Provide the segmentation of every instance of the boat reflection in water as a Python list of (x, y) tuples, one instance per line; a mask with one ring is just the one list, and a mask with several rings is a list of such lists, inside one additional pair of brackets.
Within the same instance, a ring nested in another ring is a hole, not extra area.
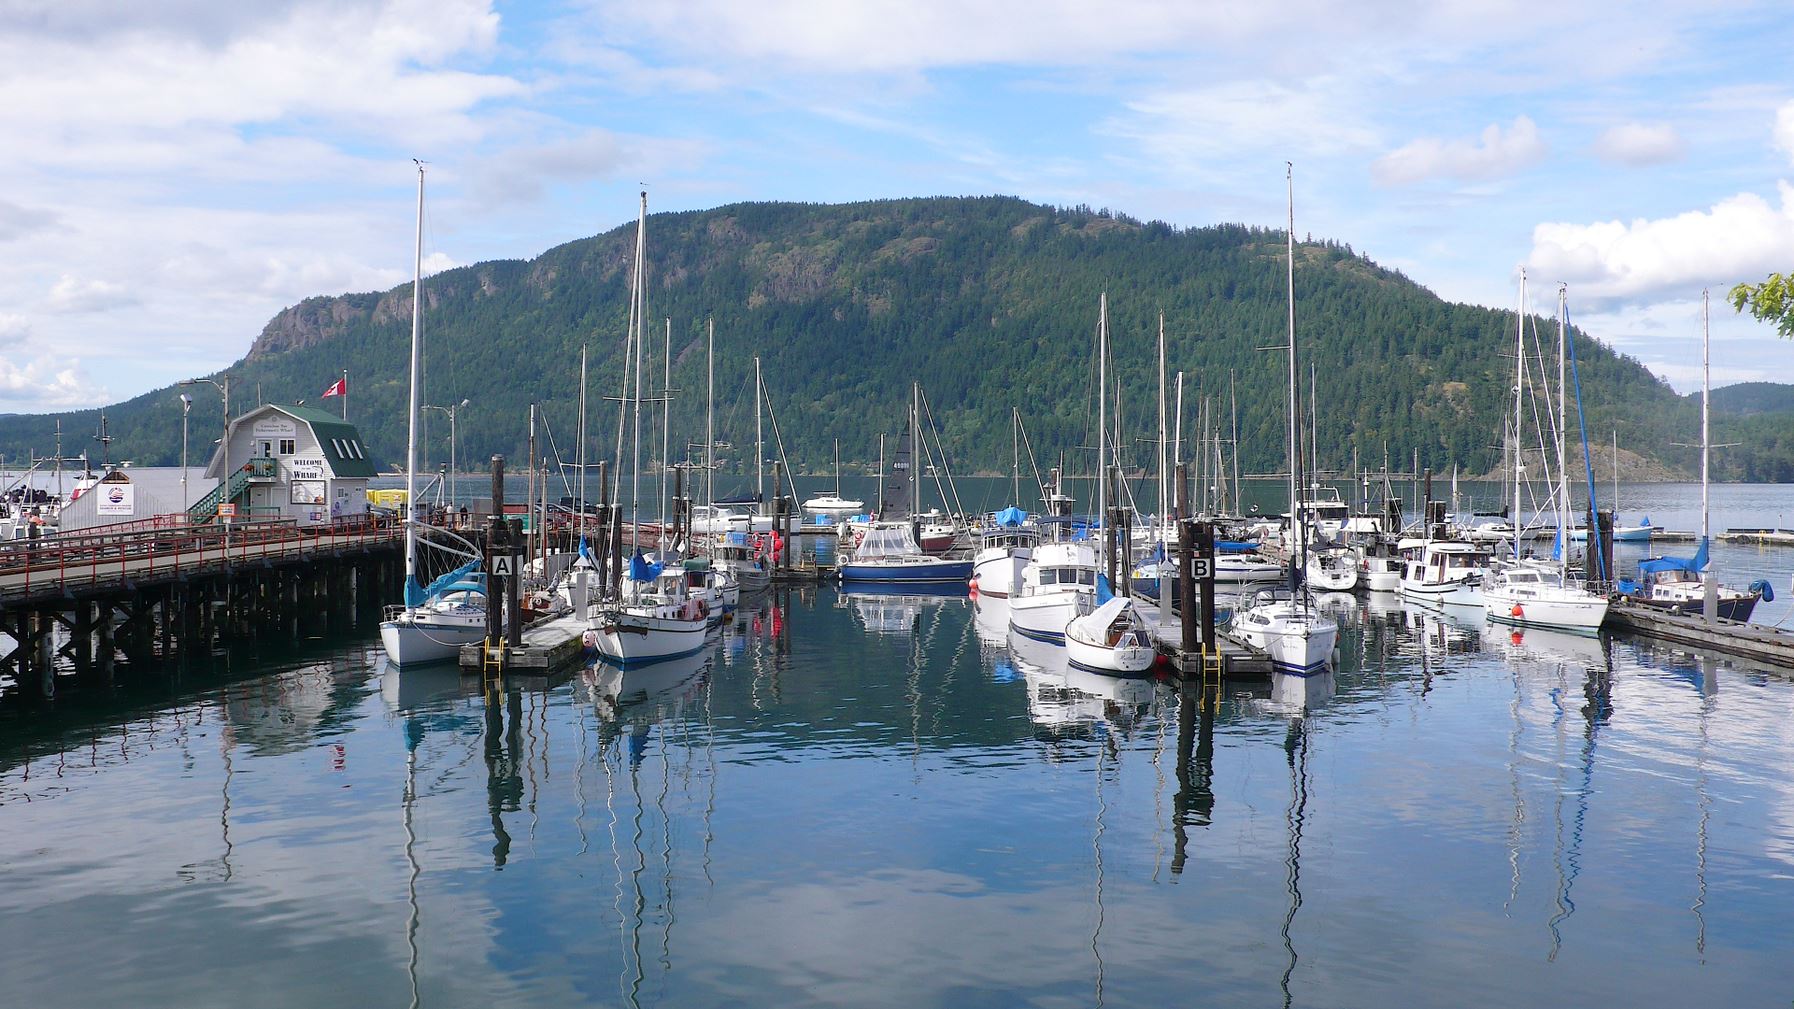
[(926, 584), (883, 585), (875, 583), (852, 583), (841, 586), (839, 599), (853, 611), (866, 631), (871, 634), (905, 637), (913, 634), (923, 613), (949, 606), (966, 606), (970, 602), (963, 584), (930, 585)]

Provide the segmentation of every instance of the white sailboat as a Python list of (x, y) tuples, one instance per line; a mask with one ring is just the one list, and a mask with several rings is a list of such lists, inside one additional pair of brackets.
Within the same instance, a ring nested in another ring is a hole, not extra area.
[[(1569, 493), (1565, 442), (1566, 398), (1564, 366), (1567, 335), (1565, 296), (1560, 286), (1558, 324), (1559, 347), (1558, 410), (1556, 430), (1558, 485), (1555, 495), (1557, 536), (1560, 556), (1550, 560), (1520, 558), (1520, 537), (1516, 537), (1512, 563), (1497, 572), (1483, 590), (1485, 613), (1491, 622), (1527, 627), (1540, 627), (1589, 633), (1597, 631), (1606, 617), (1609, 600), (1605, 594), (1593, 591), (1570, 572), (1564, 548), (1568, 541), (1567, 516)], [(1520, 463), (1524, 440), (1519, 437), (1527, 382), (1525, 360), (1525, 273), (1522, 269), (1520, 307), (1517, 340), (1518, 351), (1515, 410), (1515, 517), (1519, 516), (1524, 468)]]
[(1303, 676), (1325, 672), (1339, 634), (1337, 621), (1314, 607), (1301, 583), (1306, 537), (1297, 473), (1301, 446), (1298, 429), (1295, 309), (1293, 281), (1293, 166), (1288, 177), (1290, 207), (1287, 236), (1287, 257), (1289, 363), (1287, 456), (1292, 529), (1292, 548), (1289, 566), (1290, 590), (1289, 594), (1260, 592), (1250, 605), (1235, 611), (1230, 625), (1234, 634), (1256, 648), (1267, 653), (1276, 671)]
[(1064, 634), (1068, 662), (1075, 667), (1102, 673), (1126, 675), (1145, 673), (1158, 658), (1149, 630), (1129, 597), (1116, 596), (1103, 603), (1091, 613), (1073, 619), (1067, 624)]
[[(663, 579), (663, 565), (646, 561), (637, 545), (627, 577), (621, 580), (618, 597), (601, 603), (592, 614), (585, 642), (610, 663), (627, 666), (657, 662), (694, 654), (704, 646), (710, 608), (687, 592), (687, 579), (677, 570)], [(646, 192), (641, 194), (629, 333), (625, 346), (626, 361), (633, 349), (633, 390), (626, 372), (623, 409), (634, 409), (634, 453), (631, 476), (631, 527), (637, 527), (639, 505), (642, 318), (645, 314), (644, 296)]]
[(841, 494), (841, 470), (839, 441), (835, 440), (835, 486), (832, 493), (813, 497), (804, 501), (801, 506), (805, 515), (821, 517), (823, 524), (832, 524), (853, 515), (863, 513), (865, 503), (860, 500), (845, 499)]
[(424, 187), (424, 166), (418, 162), (417, 230), (414, 275), (406, 479), (405, 551), (405, 604), (388, 608), (380, 625), (381, 643), (390, 662), (398, 666), (457, 659), (462, 645), (479, 641), (485, 636), (487, 617), (483, 576), (476, 574), (477, 557), (424, 587), (418, 582), (418, 510), (415, 481), (421, 388), (422, 282)]

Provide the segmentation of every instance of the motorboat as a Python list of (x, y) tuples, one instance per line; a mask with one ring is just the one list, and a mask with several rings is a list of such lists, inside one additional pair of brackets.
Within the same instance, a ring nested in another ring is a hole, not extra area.
[(1019, 635), (1054, 644), (1063, 642), (1067, 625), (1075, 618), (1094, 611), (1098, 576), (1095, 551), (1088, 541), (1041, 543), (1034, 549), (1032, 560), (1023, 570), (1020, 588), (1010, 599), (1010, 627)]
[(978, 595), (1007, 598), (1019, 588), (1022, 571), (1032, 559), (1033, 551), (1041, 539), (1039, 528), (1026, 523), (1027, 515), (1014, 507), (996, 514), (996, 524), (980, 532), (977, 551), (974, 555), (973, 580)]
[(1404, 599), (1427, 605), (1482, 606), (1481, 588), (1489, 570), (1492, 554), (1488, 547), (1456, 540), (1404, 540), (1398, 545), (1406, 556), (1397, 592)]

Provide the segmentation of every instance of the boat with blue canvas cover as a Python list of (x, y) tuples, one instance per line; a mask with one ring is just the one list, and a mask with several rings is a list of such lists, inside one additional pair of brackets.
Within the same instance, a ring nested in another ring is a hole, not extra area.
[(914, 539), (909, 522), (880, 522), (872, 525), (853, 549), (850, 557), (840, 567), (840, 579), (845, 582), (921, 583), (965, 583), (973, 572), (972, 560), (951, 560), (924, 554)]
[(1028, 513), (1012, 505), (992, 516), (993, 525), (980, 532), (977, 551), (974, 557), (974, 582), (978, 595), (1007, 598), (1019, 588), (1022, 571), (1031, 560), (1033, 550), (1042, 538), (1039, 528), (1029, 521)]

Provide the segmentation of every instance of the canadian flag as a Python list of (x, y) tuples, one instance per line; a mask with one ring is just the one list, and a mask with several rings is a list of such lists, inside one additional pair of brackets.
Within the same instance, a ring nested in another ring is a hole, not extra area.
[(347, 376), (339, 379), (330, 386), (322, 393), (320, 398), (327, 398), (337, 396), (346, 396), (348, 392)]

